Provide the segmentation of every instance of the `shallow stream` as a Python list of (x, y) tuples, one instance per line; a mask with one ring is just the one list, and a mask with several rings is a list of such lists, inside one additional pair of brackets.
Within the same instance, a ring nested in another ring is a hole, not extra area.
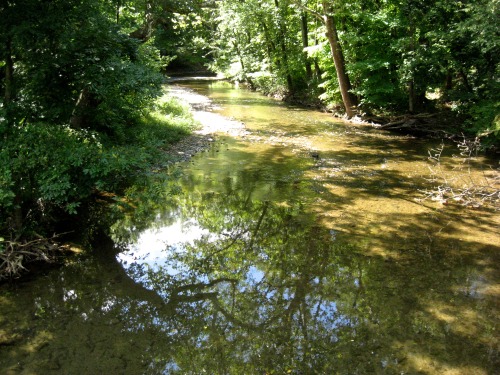
[(451, 156), (456, 151), (453, 145), (446, 146), (439, 165), (428, 162), (428, 150), (439, 147), (440, 142), (380, 131), (369, 126), (344, 123), (324, 113), (293, 107), (223, 82), (176, 82), (176, 96), (202, 95), (210, 98), (196, 118), (212, 121), (219, 133), (209, 148), (182, 165), (175, 194), (166, 194), (165, 201), (137, 207), (136, 213), (112, 226), (115, 244), (102, 244), (96, 255), (75, 257), (64, 266), (13, 285), (0, 285), (0, 374), (473, 374), (494, 374), (500, 367), (498, 322), (500, 287), (498, 213), (488, 208), (465, 208), (451, 201), (422, 199), (441, 182), (463, 177), (468, 181), (492, 176), (493, 172), (481, 170), (477, 159), (464, 170), (460, 160)]

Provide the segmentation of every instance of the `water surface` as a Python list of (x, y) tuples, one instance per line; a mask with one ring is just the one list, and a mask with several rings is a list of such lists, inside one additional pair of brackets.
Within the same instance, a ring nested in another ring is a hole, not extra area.
[[(499, 259), (498, 216), (493, 209), (474, 209), (422, 199), (422, 191), (432, 188), (427, 151), (440, 143), (341, 122), (325, 114), (289, 106), (223, 82), (193, 82), (177, 84), (213, 100), (204, 109), (246, 125), (245, 132), (221, 132), (211, 148), (182, 165), (177, 194), (165, 194), (165, 201), (143, 202), (134, 213), (111, 228), (117, 244), (103, 244), (96, 255), (77, 257), (63, 267), (17, 285), (0, 286), (0, 372), (18, 374), (80, 373), (153, 374), (369, 374), (494, 374), (500, 364), (498, 335)], [(457, 163), (451, 145), (442, 158), (442, 170), (453, 175)], [(479, 178), (489, 172), (473, 168), (467, 178)]]

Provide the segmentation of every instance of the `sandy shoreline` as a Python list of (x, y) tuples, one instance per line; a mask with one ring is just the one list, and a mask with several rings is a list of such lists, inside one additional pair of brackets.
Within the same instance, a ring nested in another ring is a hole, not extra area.
[(227, 118), (217, 113), (212, 112), (218, 108), (208, 97), (198, 94), (190, 89), (176, 85), (170, 85), (168, 94), (187, 104), (191, 107), (194, 118), (201, 126), (191, 134), (172, 146), (167, 151), (174, 157), (174, 162), (187, 161), (198, 152), (206, 150), (215, 140), (218, 134), (223, 134), (233, 136), (242, 136), (247, 134), (244, 123)]

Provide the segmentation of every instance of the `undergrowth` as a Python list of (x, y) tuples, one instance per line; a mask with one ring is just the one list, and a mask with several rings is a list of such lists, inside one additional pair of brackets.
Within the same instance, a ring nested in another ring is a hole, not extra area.
[(188, 107), (169, 97), (165, 93), (138, 122), (133, 123), (123, 130), (118, 140), (97, 132), (85, 130), (76, 130), (64, 125), (20, 122), (13, 130), (4, 125), (1, 129), (6, 129), (1, 136), (3, 143), (0, 152), (0, 258), (0, 279), (15, 276), (24, 269), (24, 263), (29, 260), (52, 260), (42, 249), (54, 250), (54, 240), (49, 240), (61, 221), (73, 217), (73, 222), (98, 197), (106, 196), (110, 202), (121, 204), (123, 210), (125, 200), (128, 206), (133, 206), (133, 200), (144, 198), (147, 194), (153, 201), (157, 197), (175, 193), (175, 177), (165, 169), (172, 163), (166, 148), (191, 133), (196, 126)]

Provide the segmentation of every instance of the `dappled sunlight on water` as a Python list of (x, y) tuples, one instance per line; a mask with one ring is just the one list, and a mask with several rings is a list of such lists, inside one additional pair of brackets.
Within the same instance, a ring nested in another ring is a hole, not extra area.
[[(222, 82), (177, 83), (182, 98), (182, 85), (211, 98), (208, 121), (224, 116), (246, 128), (235, 137), (223, 131), (208, 149), (185, 164), (177, 177), (178, 193), (143, 210), (141, 206), (111, 227), (117, 244), (103, 244), (95, 256), (80, 256), (61, 268), (15, 286), (3, 285), (0, 290), (0, 368), (11, 374), (89, 373), (158, 374), (210, 373), (215, 374), (370, 374), (494, 374), (500, 364), (498, 335), (499, 263), (498, 213), (491, 209), (470, 209), (422, 199), (422, 191), (429, 187), (427, 149), (438, 143), (336, 121), (326, 114), (294, 108)], [(207, 104), (191, 91), (191, 98)]]

